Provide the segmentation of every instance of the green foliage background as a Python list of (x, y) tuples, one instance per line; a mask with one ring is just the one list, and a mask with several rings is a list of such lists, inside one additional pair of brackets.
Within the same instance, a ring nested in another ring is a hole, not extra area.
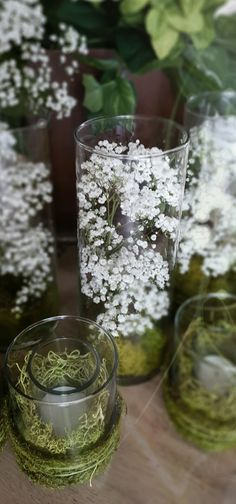
[(236, 87), (234, 73), (236, 45), (236, 15), (215, 17), (215, 13), (218, 7), (226, 2), (222, 0), (79, 0), (75, 1), (67, 0), (52, 0), (50, 3), (44, 0), (49, 25), (59, 21), (70, 23), (81, 33), (86, 34), (90, 48), (106, 48), (114, 50), (113, 59), (103, 60), (83, 56), (80, 60), (99, 70), (99, 79), (87, 74), (82, 77), (85, 90), (84, 104), (90, 116), (133, 113), (136, 106), (136, 95), (135, 88), (126, 76), (127, 70), (133, 73), (142, 74), (152, 69), (161, 69), (169, 76), (178, 96), (184, 98), (196, 92), (211, 90), (219, 90)]

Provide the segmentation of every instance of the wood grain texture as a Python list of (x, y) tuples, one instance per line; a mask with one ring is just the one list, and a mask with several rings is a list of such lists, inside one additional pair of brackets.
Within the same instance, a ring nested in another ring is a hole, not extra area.
[[(126, 402), (128, 411), (123, 423), (121, 444), (107, 472), (93, 481), (92, 489), (87, 485), (83, 487), (73, 487), (58, 491), (53, 491), (31, 484), (27, 478), (18, 468), (11, 450), (8, 444), (0, 455), (0, 504), (180, 504), (236, 504), (236, 449), (223, 454), (208, 454), (196, 449), (179, 437), (167, 416), (163, 403), (161, 391), (161, 380), (160, 376), (143, 385), (122, 388), (121, 391)], [(62, 302), (62, 313), (76, 313), (76, 292), (77, 282), (75, 249), (70, 247), (59, 256), (59, 273), (58, 277)]]

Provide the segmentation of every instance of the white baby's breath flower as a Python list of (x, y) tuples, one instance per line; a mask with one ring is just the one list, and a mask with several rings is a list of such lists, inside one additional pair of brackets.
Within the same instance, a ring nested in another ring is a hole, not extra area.
[[(46, 106), (50, 110), (56, 112), (58, 118), (69, 116), (76, 102), (74, 98), (70, 95), (65, 84), (57, 82), (57, 87), (53, 87), (52, 71), (50, 59), (45, 47), (46, 25), (47, 20), (44, 14), (42, 5), (40, 0), (0, 0), (0, 109), (14, 107), (22, 103), (22, 99), (27, 93), (27, 106), (35, 112)], [(76, 53), (86, 54), (87, 50), (86, 38), (75, 31), (73, 27), (63, 24), (61, 28), (61, 35), (51, 34), (50, 41), (63, 52), (64, 62), (60, 59), (66, 71), (72, 78), (78, 70), (78, 64)], [(66, 61), (69, 56), (71, 61)]]
[(51, 263), (54, 249), (52, 232), (37, 221), (41, 211), (52, 201), (52, 187), (49, 181), (49, 174), (48, 167), (43, 163), (33, 163), (18, 155), (16, 151), (16, 140), (10, 131), (6, 130), (6, 125), (0, 123), (0, 251), (0, 277), (11, 275), (19, 280), (19, 285), (12, 310), (16, 315), (20, 314), (24, 306), (31, 299), (39, 298), (45, 291), (49, 283), (53, 280)]
[(193, 255), (199, 255), (202, 259), (202, 270), (205, 275), (216, 277), (224, 274), (232, 269), (236, 270), (236, 116), (221, 117), (217, 115), (212, 118), (206, 119), (201, 126), (195, 127), (191, 130), (192, 150), (190, 154), (191, 164), (188, 186), (185, 197), (185, 206), (186, 214), (182, 220), (181, 240), (178, 260), (181, 273), (187, 272)]
[[(127, 336), (134, 334), (141, 334), (147, 329), (153, 328), (156, 322), (168, 313), (169, 301), (168, 291), (170, 274), (168, 262), (158, 250), (157, 243), (162, 244), (166, 252), (176, 239), (176, 229), (178, 225), (178, 212), (182, 191), (176, 172), (170, 165), (169, 161), (158, 148), (146, 149), (138, 140), (125, 146), (104, 140), (99, 142), (89, 160), (82, 163), (80, 176), (77, 186), (79, 209), (79, 232), (81, 288), (84, 295), (96, 304), (102, 302), (104, 308), (96, 320), (116, 336), (120, 334)], [(133, 157), (122, 158), (116, 157), (117, 154), (127, 154)], [(147, 156), (144, 160), (139, 158), (141, 154)], [(115, 157), (105, 157), (106, 153)], [(119, 218), (115, 217), (118, 211)]]

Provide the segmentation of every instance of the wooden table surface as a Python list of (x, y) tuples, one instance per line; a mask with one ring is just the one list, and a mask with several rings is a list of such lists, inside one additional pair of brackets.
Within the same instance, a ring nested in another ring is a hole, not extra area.
[[(128, 411), (123, 423), (121, 444), (105, 474), (94, 480), (91, 488), (87, 485), (82, 487), (76, 486), (56, 491), (33, 485), (18, 468), (11, 450), (8, 444), (0, 455), (0, 504), (178, 504), (236, 504), (236, 449), (222, 454), (209, 454), (196, 449), (180, 438), (169, 420), (163, 404), (161, 389), (161, 378), (157, 377), (143, 385), (128, 387), (122, 387), (121, 391), (127, 404)], [(62, 312), (69, 314), (76, 314), (76, 294), (77, 286), (75, 249), (70, 245), (59, 257), (59, 284), (62, 302)]]

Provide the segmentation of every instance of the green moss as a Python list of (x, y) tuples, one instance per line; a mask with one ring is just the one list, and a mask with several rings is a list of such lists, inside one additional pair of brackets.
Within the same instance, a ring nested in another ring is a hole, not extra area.
[[(95, 443), (103, 435), (105, 426), (105, 417), (109, 396), (108, 390), (104, 388), (99, 395), (95, 397), (91, 403), (90, 410), (82, 415), (79, 419), (79, 424), (78, 428), (62, 437), (55, 435), (52, 424), (44, 422), (40, 416), (37, 402), (26, 398), (18, 393), (12, 391), (12, 398), (14, 395), (14, 402), (18, 407), (19, 412), (18, 414), (21, 424), (21, 428), (25, 440), (38, 448), (56, 454), (67, 454), (73, 449), (81, 449)], [(90, 354), (80, 356), (79, 351), (75, 350), (69, 354), (63, 353), (54, 354), (51, 350), (47, 356), (35, 355), (34, 362), (33, 374), (40, 384), (49, 389), (65, 383), (65, 376), (68, 383), (72, 383), (78, 386), (84, 384), (84, 376), (90, 367), (93, 365)], [(25, 358), (25, 362), (21, 369), (17, 366), (20, 372), (17, 388), (27, 395), (32, 396), (32, 387), (34, 387), (28, 373), (28, 364), (31, 353), (29, 351)], [(102, 361), (100, 368), (100, 372), (96, 383), (97, 387), (103, 386), (107, 378), (106, 362)]]
[(236, 327), (226, 322), (222, 323), (220, 331), (218, 327), (205, 328), (202, 319), (198, 318), (191, 323), (183, 338), (183, 344), (179, 349), (174, 363), (164, 384), (164, 397), (167, 409), (173, 422), (178, 430), (188, 439), (205, 450), (214, 451), (221, 451), (236, 446), (236, 412), (235, 408), (236, 400), (236, 386), (231, 386), (227, 394), (221, 395), (214, 390), (210, 391), (204, 388), (197, 379), (194, 371), (197, 360), (202, 356), (210, 354), (223, 355), (232, 359), (232, 349), (235, 344)]
[(31, 299), (29, 303), (25, 306), (21, 316), (16, 316), (12, 311), (13, 305), (13, 301), (15, 298), (15, 287), (11, 282), (8, 289), (5, 282), (0, 288), (0, 349), (5, 351), (10, 342), (27, 326), (41, 319), (56, 315), (58, 312), (58, 295), (55, 283), (50, 284), (40, 299)]
[[(61, 436), (56, 434), (51, 423), (44, 422), (40, 415), (39, 407), (37, 401), (31, 400), (12, 390), (10, 405), (8, 412), (9, 435), (20, 467), (27, 473), (31, 480), (52, 487), (59, 487), (74, 483), (80, 483), (90, 480), (109, 463), (113, 452), (117, 448), (119, 439), (119, 425), (122, 408), (122, 400), (118, 396), (112, 425), (108, 433), (106, 417), (109, 399), (109, 392), (105, 387), (89, 401), (89, 409), (82, 413), (78, 420), (77, 427)], [(75, 350), (68, 354), (65, 352), (56, 354), (50, 351), (46, 357), (38, 354), (34, 356), (33, 372), (38, 381), (45, 387), (51, 388), (65, 382), (82, 385), (90, 373), (93, 362), (90, 354), (80, 355), (79, 351)], [(32, 384), (28, 371), (28, 366), (31, 352), (28, 352), (22, 367), (16, 364), (19, 374), (17, 389), (27, 395), (32, 396)], [(104, 360), (100, 366), (100, 371), (96, 381), (96, 387), (101, 387), (107, 380), (106, 364)], [(15, 409), (13, 418), (11, 408)]]
[(118, 375), (121, 379), (126, 378), (146, 378), (153, 374), (158, 369), (162, 362), (163, 350), (165, 343), (165, 337), (163, 333), (160, 329), (156, 328), (147, 330), (141, 337), (137, 337), (137, 339), (133, 340), (129, 338), (119, 337), (116, 339), (116, 343), (119, 355), (119, 362)]
[(225, 275), (220, 275), (217, 277), (205, 276), (202, 270), (202, 258), (195, 255), (191, 260), (188, 271), (184, 274), (181, 274), (178, 268), (176, 268), (174, 280), (174, 301), (177, 307), (189, 298), (195, 295), (213, 292), (224, 291), (230, 293), (236, 293), (236, 272), (232, 271), (227, 272)]
[(123, 408), (123, 402), (119, 396), (117, 396), (116, 407), (112, 426), (109, 432), (100, 441), (89, 450), (85, 450), (81, 453), (73, 452), (70, 457), (56, 456), (53, 455), (49, 456), (44, 453), (37, 450), (31, 445), (25, 442), (16, 431), (10, 416), (8, 422), (8, 431), (10, 440), (16, 456), (16, 459), (20, 467), (28, 476), (32, 482), (43, 485), (50, 488), (61, 488), (73, 484), (82, 484), (87, 482), (91, 482), (93, 478), (104, 470), (110, 462), (114, 451), (118, 448), (120, 436), (120, 424)]

